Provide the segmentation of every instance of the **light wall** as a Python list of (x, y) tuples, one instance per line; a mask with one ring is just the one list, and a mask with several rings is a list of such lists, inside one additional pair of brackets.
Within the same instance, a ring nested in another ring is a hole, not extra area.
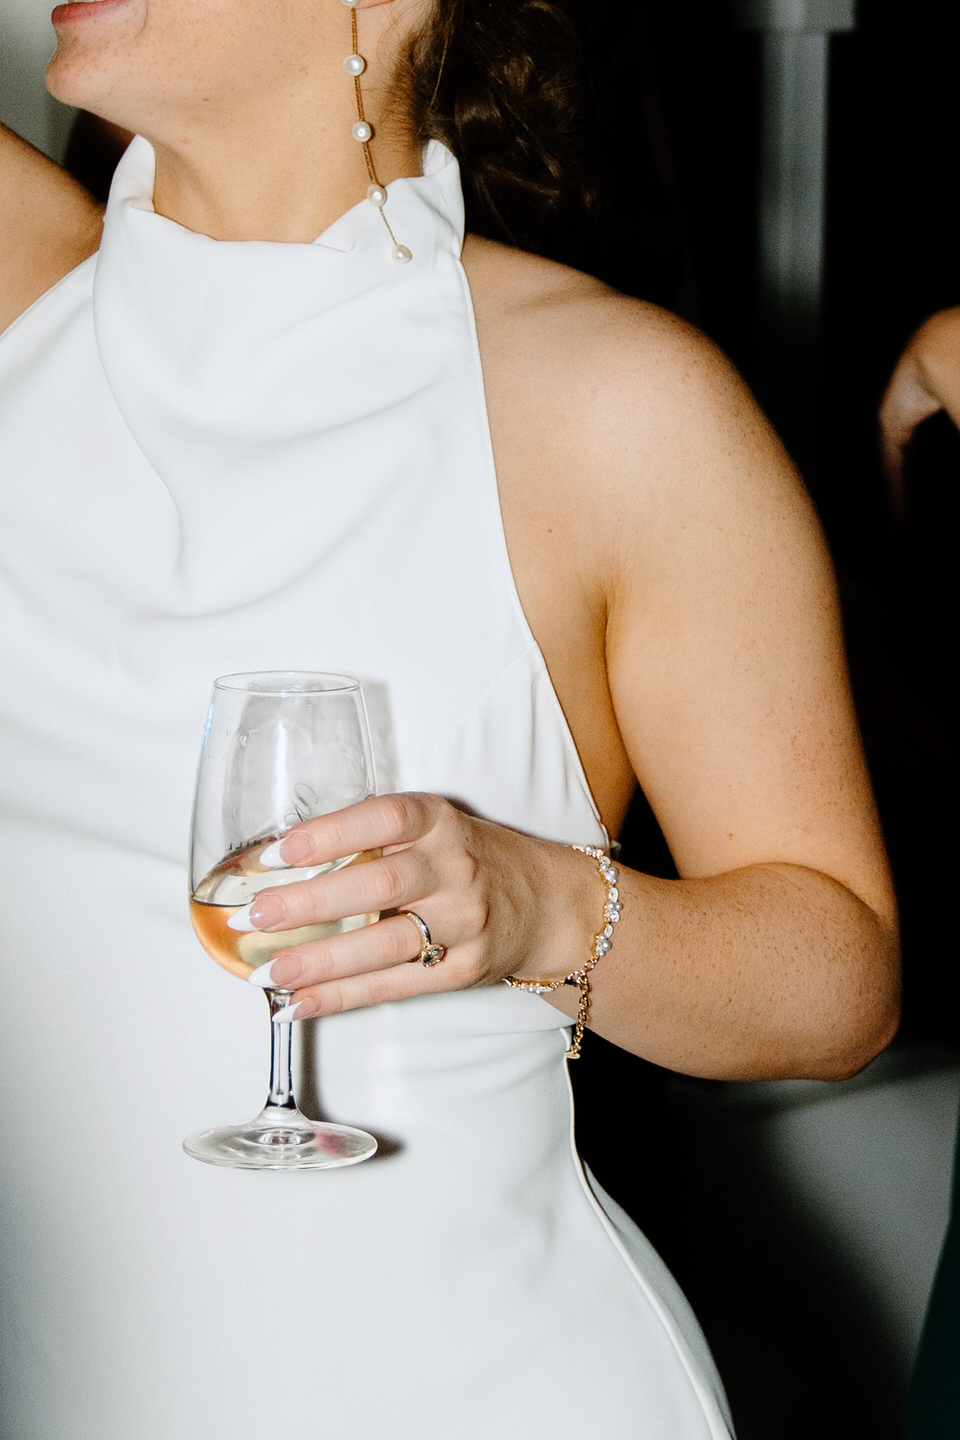
[(49, 17), (53, 0), (0, 0), (0, 120), (54, 158), (62, 159), (73, 111), (50, 97), (43, 83), (45, 65), (54, 48), (55, 40)]

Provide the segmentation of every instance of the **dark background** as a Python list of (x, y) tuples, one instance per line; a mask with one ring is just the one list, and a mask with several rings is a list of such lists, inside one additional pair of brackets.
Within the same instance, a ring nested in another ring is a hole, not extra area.
[[(860, 0), (857, 31), (831, 39), (827, 232), (820, 368), (821, 433), (805, 450), (806, 473), (838, 567), (857, 704), (902, 908), (905, 976), (904, 1020), (898, 1044), (907, 1070), (939, 1046), (960, 1050), (960, 979), (952, 912), (955, 883), (953, 599), (960, 439), (943, 416), (922, 426), (907, 463), (909, 522), (896, 532), (889, 523), (877, 449), (876, 411), (885, 383), (910, 332), (934, 310), (960, 303), (960, 207), (955, 200), (960, 152), (960, 32), (955, 7), (919, 0)], [(723, 1109), (722, 1088), (703, 1083), (679, 1091), (669, 1076), (588, 1035), (582, 1061), (573, 1068), (580, 1149), (600, 1180), (637, 1219), (676, 1273), (702, 1320), (729, 1391), (740, 1440), (891, 1440), (899, 1435), (903, 1398), (872, 1315), (799, 1216), (791, 1217), (758, 1162), (747, 1118), (731, 1119)], [(584, 10), (595, 159), (605, 197), (599, 218), (566, 246), (565, 257), (627, 292), (679, 309), (731, 354), (777, 423), (776, 398), (766, 395), (756, 356), (760, 38), (731, 28), (719, 0), (613, 0)], [(640, 797), (623, 834), (625, 862), (654, 873), (674, 874), (657, 826)]]

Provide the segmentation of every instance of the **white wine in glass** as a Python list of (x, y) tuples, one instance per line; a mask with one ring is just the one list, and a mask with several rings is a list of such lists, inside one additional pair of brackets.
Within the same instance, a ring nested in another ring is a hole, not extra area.
[(304, 880), (374, 858), (378, 852), (367, 851), (315, 866), (278, 869), (262, 865), (260, 858), (268, 845), (281, 837), (274, 836), (239, 849), (224, 859), (197, 883), (190, 898), (190, 918), (197, 936), (210, 956), (225, 969), (242, 979), (248, 979), (253, 970), (272, 959), (281, 949), (319, 940), (372, 923), (378, 918), (378, 913), (367, 913), (331, 922), (272, 932), (240, 931), (231, 927), (230, 922), (237, 911), (255, 898), (262, 890)]
[[(262, 889), (293, 883), (374, 858), (375, 852), (356, 853), (313, 867), (286, 867), (276, 855), (276, 843), (294, 825), (355, 803), (376, 793), (374, 766), (361, 687), (352, 677), (310, 672), (267, 672), (224, 676), (215, 682), (199, 763), (191, 834), (190, 911), (194, 930), (210, 957), (243, 980), (281, 949), (373, 923), (378, 913), (358, 914), (333, 922), (267, 934), (230, 923)], [(326, 1168), (356, 1163), (373, 1155), (377, 1141), (361, 1129), (308, 1120), (297, 1108), (291, 1083), (290, 1023), (272, 1019), (290, 1000), (290, 990), (266, 989), (271, 1015), (271, 1068), (269, 1093), (264, 1109), (250, 1122), (198, 1132), (183, 1142), (186, 1153), (207, 1163), (238, 1168), (265, 1169)]]

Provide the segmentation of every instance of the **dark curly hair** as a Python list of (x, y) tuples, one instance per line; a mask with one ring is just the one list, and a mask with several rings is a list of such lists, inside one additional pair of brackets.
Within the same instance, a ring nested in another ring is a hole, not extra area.
[(447, 145), (461, 163), (468, 230), (542, 253), (563, 251), (564, 241), (574, 234), (595, 200), (580, 128), (582, 66), (577, 32), (565, 0), (436, 0), (425, 28), (413, 39), (407, 57), (412, 130), (419, 140), (438, 139)]

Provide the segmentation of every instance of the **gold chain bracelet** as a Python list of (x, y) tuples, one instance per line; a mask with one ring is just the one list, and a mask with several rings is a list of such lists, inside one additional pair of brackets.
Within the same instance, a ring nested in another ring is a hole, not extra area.
[(600, 876), (607, 892), (603, 915), (603, 925), (594, 937), (589, 958), (581, 968), (558, 980), (527, 980), (513, 976), (504, 977), (503, 984), (540, 996), (566, 985), (577, 985), (579, 989), (579, 1002), (573, 1037), (566, 1055), (567, 1059), (579, 1059), (584, 1031), (589, 1017), (590, 1001), (589, 973), (611, 949), (614, 926), (620, 920), (622, 907), (617, 886), (619, 874), (608, 853), (598, 847), (573, 845), (572, 849), (596, 860)]

